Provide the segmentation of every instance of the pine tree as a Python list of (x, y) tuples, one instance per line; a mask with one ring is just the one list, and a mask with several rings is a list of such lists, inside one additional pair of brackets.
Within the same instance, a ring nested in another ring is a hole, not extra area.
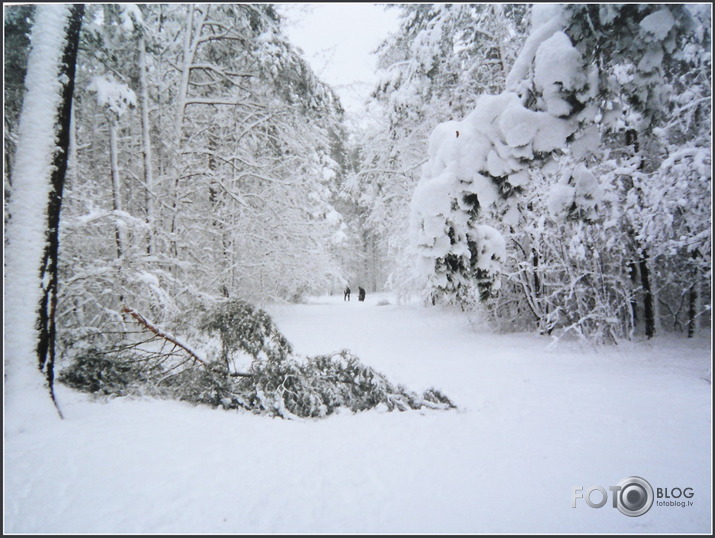
[(381, 80), (373, 93), (373, 103), (380, 112), (381, 122), (369, 132), (364, 134), (360, 143), (360, 171), (350, 189), (367, 225), (367, 237), (377, 238), (375, 251), (392, 262), (385, 270), (389, 287), (407, 293), (416, 286), (412, 273), (414, 258), (409, 239), (410, 201), (420, 177), (421, 168), (425, 163), (425, 143), (431, 131), (441, 122), (455, 119), (474, 107), (479, 96), (484, 93), (497, 93), (503, 89), (506, 77), (528, 26), (528, 6), (424, 4), (400, 7), (402, 18), (400, 30), (378, 48)]

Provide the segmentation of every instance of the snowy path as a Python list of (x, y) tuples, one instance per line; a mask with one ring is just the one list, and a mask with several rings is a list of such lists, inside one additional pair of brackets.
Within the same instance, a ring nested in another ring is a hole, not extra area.
[[(347, 348), (395, 382), (419, 392), (434, 385), (455, 401), (460, 411), (342, 414), (321, 420), (297, 422), (194, 407), (179, 403), (116, 399), (104, 405), (87, 402), (85, 397), (62, 388), (59, 395), (68, 420), (20, 428), (10, 419), (5, 438), (5, 532), (128, 533), (259, 533), (384, 532), (407, 533), (573, 532), (710, 532), (711, 517), (711, 401), (709, 340), (666, 339), (597, 350), (566, 346), (547, 352), (548, 340), (526, 335), (493, 335), (470, 328), (466, 320), (446, 313), (409, 306), (376, 306), (380, 296), (369, 296), (365, 303), (344, 303), (341, 297), (315, 299), (311, 304), (276, 307), (269, 309), (299, 354), (325, 353)], [(642, 476), (656, 488), (693, 487), (692, 507), (654, 506), (645, 516), (629, 518), (610, 506), (592, 509), (582, 501), (572, 509), (572, 487), (610, 486), (631, 475)]]

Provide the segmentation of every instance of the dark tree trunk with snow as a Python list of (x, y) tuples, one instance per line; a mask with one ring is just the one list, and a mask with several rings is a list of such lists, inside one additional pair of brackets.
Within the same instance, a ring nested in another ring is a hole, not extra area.
[(648, 338), (655, 336), (655, 315), (653, 295), (650, 279), (650, 274), (648, 266), (648, 256), (646, 251), (644, 251), (639, 263), (641, 279), (641, 283), (644, 295), (644, 313), (645, 333)]
[[(638, 261), (638, 268), (640, 276), (643, 293), (643, 312), (646, 337), (650, 338), (655, 335), (655, 317), (654, 298), (650, 280), (650, 274), (648, 266), (649, 257), (647, 252), (642, 246), (636, 238), (637, 251), (641, 252)], [(632, 146), (635, 154), (638, 155), (640, 150), (640, 145), (637, 131), (633, 129), (629, 129), (626, 133), (626, 144)], [(644, 161), (641, 156), (638, 168), (644, 170)]]
[(696, 308), (698, 297), (697, 290), (694, 284), (690, 289), (688, 293), (688, 301), (689, 305), (688, 312), (688, 327), (687, 334), (690, 339), (695, 335), (696, 317), (697, 310)]
[(42, 283), (42, 293), (38, 315), (38, 337), (37, 354), (40, 368), (46, 375), (51, 396), (55, 400), (53, 387), (55, 355), (57, 291), (58, 277), (59, 225), (63, 191), (67, 169), (70, 135), (72, 98), (74, 90), (75, 69), (81, 23), (84, 12), (84, 5), (76, 4), (71, 7), (66, 33), (66, 40), (59, 72), (59, 79), (63, 81), (56, 119), (56, 145), (52, 161), (53, 169), (50, 179), (50, 189), (47, 210), (47, 228), (43, 259), (40, 269), (40, 279)]
[[(637, 266), (635, 262), (631, 261), (628, 265), (628, 274), (633, 285), (633, 288), (637, 288), (638, 272)], [(637, 299), (634, 294), (630, 302), (631, 312), (634, 326), (637, 324), (639, 319), (638, 314), (638, 304)]]

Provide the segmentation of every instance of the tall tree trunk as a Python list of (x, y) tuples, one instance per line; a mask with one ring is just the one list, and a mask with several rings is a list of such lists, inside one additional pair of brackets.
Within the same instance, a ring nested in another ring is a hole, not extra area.
[[(193, 24), (194, 4), (188, 4), (183, 39), (183, 54), (180, 81), (176, 102), (176, 112), (173, 141), (175, 154), (179, 155), (183, 136), (183, 122), (185, 113), (190, 73), (190, 67), (193, 60), (192, 45)], [(174, 177), (171, 181), (169, 196), (172, 205), (170, 230), (171, 234), (170, 249), (172, 256), (178, 256), (178, 245), (176, 239), (177, 225), (179, 178), (181, 173), (180, 166), (173, 166)]]
[(372, 237), (372, 258), (371, 262), (373, 267), (372, 278), (371, 285), (372, 283), (372, 291), (375, 292), (379, 291), (379, 288), (382, 281), (380, 267), (379, 249), (380, 247), (377, 236), (373, 234)]
[[(112, 117), (109, 122), (110, 146), (111, 179), (112, 183), (113, 205), (114, 212), (121, 212), (123, 208), (121, 196), (121, 183), (119, 171), (118, 158), (117, 132), (118, 127), (116, 118)], [(126, 241), (121, 227), (117, 224), (115, 232), (115, 236), (117, 249), (117, 257), (120, 259), (123, 253)]]
[(189, 78), (190, 72), (189, 68), (191, 59), (190, 49), (193, 24), (193, 15), (194, 7), (192, 3), (187, 6), (187, 14), (185, 24), (183, 42), (183, 62), (177, 97), (177, 103), (175, 131), (177, 150), (181, 139), (181, 133), (188, 89)]
[(699, 315), (701, 311), (700, 300), (705, 294), (702, 285), (704, 281), (701, 277), (701, 273), (697, 265), (697, 261), (701, 256), (700, 251), (696, 249), (690, 255), (694, 268), (690, 271), (691, 275), (691, 285), (688, 294), (688, 329), (687, 334), (690, 339), (694, 336), (699, 324)]
[[(530, 298), (534, 305), (529, 307), (537, 318), (540, 334), (544, 334), (551, 335), (555, 326), (549, 326), (548, 322), (549, 306), (548, 301), (542, 300), (543, 294), (543, 284), (540, 275), (540, 266), (541, 262), (536, 248), (531, 248), (533, 272), (533, 298)], [(538, 304), (538, 310), (534, 307)], [(538, 316), (537, 311), (540, 313)]]
[(154, 181), (152, 159), (153, 159), (150, 135), (151, 130), (150, 127), (149, 108), (150, 108), (147, 78), (146, 73), (146, 49), (144, 36), (142, 35), (139, 42), (139, 73), (140, 91), (142, 114), (142, 132), (145, 196), (146, 221), (149, 229), (147, 241), (147, 253), (151, 255), (154, 251), (154, 223), (155, 219), (154, 202)]
[(60, 213), (65, 179), (67, 173), (72, 101), (79, 35), (84, 9), (84, 5), (38, 5), (31, 38), (32, 48), (28, 60), (25, 97), (21, 116), (18, 147), (13, 178), (13, 189), (8, 207), (10, 218), (7, 229), (8, 243), (6, 270), (6, 311), (11, 313), (6, 322), (6, 350), (10, 376), (18, 374), (18, 385), (26, 384), (20, 390), (36, 385), (24, 364), (34, 352), (39, 370), (44, 374), (51, 399), (61, 416), (54, 392), (54, 378)]
[(194, 34), (194, 15), (195, 7), (192, 3), (188, 5), (183, 42), (183, 54), (179, 87), (177, 98), (176, 123), (175, 132), (177, 150), (180, 145), (182, 138), (183, 121), (185, 115), (191, 69), (194, 62), (196, 52), (201, 40), (201, 33), (208, 15), (209, 5), (203, 3), (203, 12), (200, 13), (198, 21), (196, 25), (197, 29)]
[(70, 128), (68, 152), (68, 160), (67, 177), (70, 182), (77, 180), (79, 172), (78, 168), (79, 164), (77, 152), (77, 129), (74, 106), (72, 106), (70, 114)]
[[(201, 41), (201, 34), (210, 8), (210, 4), (202, 4), (203, 11), (197, 10), (194, 4), (188, 4), (183, 39), (183, 52), (180, 81), (177, 98), (174, 138), (175, 152), (180, 154), (183, 137), (183, 126), (186, 110), (191, 70), (198, 47)], [(172, 236), (176, 233), (177, 221), (177, 201), (180, 170), (175, 166), (175, 177), (171, 194), (173, 214), (171, 226)], [(172, 239), (172, 252), (176, 255), (178, 254), (176, 241)], [(194, 22), (194, 11), (199, 11), (198, 22)], [(196, 32), (193, 31), (196, 25)]]
[[(498, 51), (498, 59), (500, 68), (503, 78), (499, 85), (503, 86), (509, 72), (507, 55), (505, 51), (505, 41), (498, 38), (495, 41), (495, 46)], [(493, 19), (498, 27), (498, 36), (503, 36), (508, 35), (504, 22), (503, 6), (498, 3), (491, 3), (493, 4), (488, 4), (487, 9), (491, 10)]]
[[(640, 254), (637, 262), (641, 280), (641, 285), (643, 292), (645, 335), (649, 338), (655, 336), (655, 317), (654, 296), (650, 281), (650, 276), (648, 265), (649, 257), (647, 251), (637, 239), (633, 239), (636, 243), (636, 249)], [(625, 138), (626, 144), (632, 146), (635, 155), (639, 155), (639, 145), (638, 132), (634, 129), (629, 129), (625, 134)], [(644, 160), (641, 155), (638, 167), (642, 171), (644, 167)], [(631, 233), (632, 237), (636, 234)]]

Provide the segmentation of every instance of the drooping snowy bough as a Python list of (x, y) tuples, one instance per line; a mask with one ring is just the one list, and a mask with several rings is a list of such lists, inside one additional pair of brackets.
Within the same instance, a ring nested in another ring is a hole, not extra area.
[[(419, 268), (424, 294), (433, 304), (439, 301), (454, 302), (463, 305), (473, 303), (477, 296), (485, 300), (500, 288), (500, 266), (506, 257), (505, 242), (501, 230), (520, 225), (515, 195), (529, 187), (532, 162), (593, 134), (589, 130), (579, 128), (593, 118), (594, 110), (585, 106), (594, 96), (593, 74), (584, 66), (581, 56), (565, 33), (560, 30), (560, 17), (555, 17), (546, 22), (541, 30), (532, 34), (507, 81), (509, 90), (497, 95), (484, 95), (479, 98), (475, 109), (460, 121), (449, 121), (438, 126), (429, 137), (428, 161), (423, 169), (422, 179), (413, 196), (411, 207), (412, 240), (420, 260)], [(519, 78), (533, 69), (534, 87), (538, 93), (531, 93)], [(525, 106), (535, 101), (537, 111)]]

